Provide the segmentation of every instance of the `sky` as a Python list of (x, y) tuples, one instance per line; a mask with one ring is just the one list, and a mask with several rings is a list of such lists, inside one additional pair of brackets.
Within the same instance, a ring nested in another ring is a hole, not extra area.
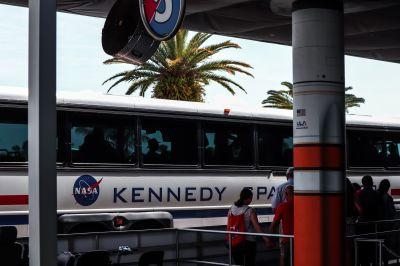
[[(104, 23), (104, 19), (61, 13), (57, 13), (57, 91), (64, 91), (106, 93), (108, 86), (102, 84), (104, 80), (119, 72), (133, 68), (128, 64), (115, 65), (105, 65), (101, 62), (111, 57), (103, 52), (101, 44), (101, 31)], [(206, 89), (206, 102), (213, 103), (237, 104), (250, 107), (261, 106), (261, 101), (267, 97), (267, 91), (271, 89), (282, 89), (281, 81), (292, 81), (292, 70), (291, 47), (245, 40), (222, 36), (213, 36), (208, 43), (215, 43), (230, 40), (239, 44), (243, 48), (239, 50), (234, 49), (221, 52), (216, 58), (227, 58), (248, 62), (252, 67), (253, 78), (242, 75), (237, 75), (232, 78), (246, 88), (247, 94), (238, 90), (234, 96), (216, 84), (209, 85)], [(352, 92), (358, 96), (365, 98), (366, 102), (362, 107), (350, 109), (350, 113), (391, 117), (400, 117), (398, 109), (400, 76), (400, 64), (391, 63), (346, 56), (346, 85), (354, 88)], [(16, 89), (27, 88), (28, 78), (28, 8), (0, 5), (0, 86), (10, 86)], [(129, 85), (125, 83), (110, 91), (114, 94), (123, 94)], [(149, 90), (146, 97), (152, 96)]]

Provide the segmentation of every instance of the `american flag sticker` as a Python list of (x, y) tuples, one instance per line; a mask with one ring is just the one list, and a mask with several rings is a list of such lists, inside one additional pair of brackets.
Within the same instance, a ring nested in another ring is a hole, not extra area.
[(306, 109), (297, 109), (296, 113), (297, 111), (297, 117), (307, 116), (306, 115)]

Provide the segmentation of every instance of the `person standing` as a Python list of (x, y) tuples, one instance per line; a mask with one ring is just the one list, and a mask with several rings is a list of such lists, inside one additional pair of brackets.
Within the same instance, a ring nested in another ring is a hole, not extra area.
[[(285, 201), (278, 206), (275, 213), (274, 217), (269, 229), (270, 233), (276, 232), (278, 227), (281, 222), (282, 224), (282, 233), (285, 235), (294, 235), (294, 205), (293, 194), (294, 190), (292, 185), (287, 185), (284, 191)], [(280, 266), (286, 266), (290, 265), (290, 252), (291, 254), (290, 239), (288, 238), (281, 238), (280, 243)]]
[(365, 221), (374, 221), (379, 219), (379, 205), (380, 201), (378, 192), (373, 189), (373, 180), (371, 176), (367, 175), (362, 178), (363, 189), (360, 191), (359, 196), (359, 202), (361, 206), (362, 212), (361, 217), (360, 215), (360, 220)]
[[(353, 185), (357, 183), (352, 184), (348, 177), (346, 180), (346, 198), (345, 196), (346, 202), (346, 216), (347, 234), (352, 235), (356, 234), (355, 226), (357, 219), (361, 215), (362, 211), (358, 198), (357, 187)], [(354, 243), (353, 239), (346, 238), (345, 242), (346, 246), (346, 265), (354, 265)], [(357, 185), (360, 187), (358, 189), (361, 190), (361, 186)]]
[(355, 183), (352, 183), (354, 189), (356, 194), (357, 194), (357, 197), (360, 192), (362, 188), (358, 183), (354, 182)]
[[(240, 198), (233, 204), (228, 212), (227, 231), (248, 232), (264, 233), (260, 226), (256, 212), (249, 206), (253, 198), (253, 194), (251, 190), (247, 188), (243, 188), (240, 194)], [(235, 235), (231, 235), (232, 256), (236, 265), (253, 266), (255, 265), (256, 251), (256, 236), (251, 236)], [(264, 237), (264, 240), (267, 244), (268, 239)]]
[[(379, 205), (380, 201), (378, 192), (373, 189), (373, 180), (371, 176), (367, 175), (362, 178), (362, 182), (363, 188), (359, 194), (359, 201), (361, 208), (360, 222), (368, 222), (375, 221), (379, 220)], [(377, 255), (375, 248), (368, 243), (361, 243), (358, 245), (359, 249), (359, 254), (363, 255), (359, 257), (360, 265), (370, 265), (370, 263), (374, 263), (374, 261)], [(359, 224), (356, 228), (356, 234), (362, 234), (371, 233), (375, 232), (375, 227), (373, 223), (368, 223), (366, 224)]]
[(348, 177), (347, 179), (346, 177), (346, 218), (348, 225), (350, 222), (350, 224), (354, 222), (362, 213), (362, 209), (360, 204), (359, 201), (359, 194), (361, 192), (356, 190), (358, 189), (353, 185), (356, 183), (351, 183), (351, 182)]
[(388, 194), (391, 185), (389, 180), (388, 179), (384, 179), (380, 182), (379, 186), (378, 191), (380, 199), (380, 208), (381, 212), (380, 215), (382, 220), (385, 220), (394, 219), (396, 214), (396, 211), (393, 199), (389, 193)]
[(285, 197), (284, 192), (287, 186), (289, 185), (293, 186), (294, 184), (294, 169), (293, 167), (289, 167), (286, 172), (286, 174), (287, 182), (284, 183), (278, 186), (276, 189), (274, 196), (273, 195), (271, 206), (274, 213), (275, 213), (277, 207), (284, 201)]
[[(389, 220), (394, 219), (396, 215), (396, 211), (393, 199), (389, 193), (388, 193), (391, 185), (389, 179), (383, 179), (380, 183), (378, 188), (378, 192), (380, 199), (380, 220)], [(396, 247), (398, 243), (398, 239), (396, 234), (384, 235), (385, 240), (385, 244), (391, 248)], [(389, 222), (385, 223), (379, 225), (379, 231), (389, 231), (393, 229), (393, 223)], [(388, 265), (389, 260), (389, 256), (387, 252), (383, 252), (382, 256), (384, 265)]]

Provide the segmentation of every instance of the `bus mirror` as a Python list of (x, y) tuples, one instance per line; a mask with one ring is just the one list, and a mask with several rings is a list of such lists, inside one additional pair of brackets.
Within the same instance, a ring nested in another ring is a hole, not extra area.
[(111, 9), (106, 19), (102, 32), (102, 43), (103, 49), (107, 54), (131, 63), (139, 65), (147, 61), (156, 51), (160, 43), (160, 42), (154, 39), (147, 33), (140, 16), (139, 4), (137, 0), (117, 0)]

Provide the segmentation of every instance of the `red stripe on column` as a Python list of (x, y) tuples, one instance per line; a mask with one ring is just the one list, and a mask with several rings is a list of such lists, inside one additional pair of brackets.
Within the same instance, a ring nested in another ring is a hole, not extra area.
[(305, 169), (309, 168), (318, 169), (320, 168), (325, 169), (342, 169), (344, 165), (344, 154), (342, 146), (314, 145), (309, 145), (305, 146), (294, 146), (294, 167), (298, 169)]
[(0, 195), (0, 205), (28, 205), (28, 195)]
[(344, 265), (344, 256), (343, 252), (344, 240), (344, 195), (295, 195), (294, 202), (294, 224), (294, 263), (295, 266), (340, 266)]

